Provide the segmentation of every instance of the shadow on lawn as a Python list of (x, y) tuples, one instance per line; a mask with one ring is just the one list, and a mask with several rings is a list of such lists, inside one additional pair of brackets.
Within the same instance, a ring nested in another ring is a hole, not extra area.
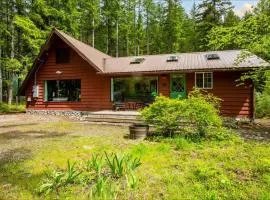
[(2, 128), (11, 128), (23, 126), (25, 127), (26, 126), (38, 125), (38, 123), (22, 123), (20, 124), (12, 124), (4, 125), (0, 125), (0, 131), (1, 129)]
[(41, 131), (22, 131), (16, 130), (14, 131), (9, 131), (1, 133), (0, 134), (0, 142), (1, 140), (18, 139), (33, 139), (38, 138), (36, 139), (49, 138), (62, 137), (67, 135), (71, 133), (64, 132), (48, 131), (39, 130)]
[(18, 148), (7, 150), (5, 151), (0, 153), (0, 189), (1, 189), (0, 193), (3, 193), (9, 195), (13, 195), (14, 188), (15, 188), (19, 189), (22, 193), (21, 189), (27, 190), (28, 191), (33, 195), (35, 196), (37, 194), (35, 190), (35, 189), (44, 176), (44, 174), (32, 174), (30, 173), (30, 169), (28, 168), (24, 165), (24, 161), (32, 158), (32, 153), (30, 149), (28, 149), (21, 147), (23, 148)]

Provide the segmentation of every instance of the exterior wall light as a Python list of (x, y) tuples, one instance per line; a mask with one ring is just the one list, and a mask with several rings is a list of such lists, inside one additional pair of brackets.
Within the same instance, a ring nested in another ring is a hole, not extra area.
[(64, 72), (60, 71), (56, 71), (57, 76), (58, 75), (60, 75)]

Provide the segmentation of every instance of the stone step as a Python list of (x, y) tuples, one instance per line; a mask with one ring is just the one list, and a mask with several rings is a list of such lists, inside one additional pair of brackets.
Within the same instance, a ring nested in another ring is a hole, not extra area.
[(134, 118), (107, 118), (103, 117), (105, 118), (99, 118), (91, 117), (87, 116), (89, 117), (85, 117), (84, 116), (83, 121), (94, 122), (101, 122), (116, 123), (136, 123), (141, 122), (141, 120)]
[(134, 123), (141, 122), (140, 118), (139, 120), (140, 115), (138, 112), (130, 111), (98, 111), (96, 112), (87, 112), (83, 113), (82, 118), (84, 121), (93, 122), (99, 122), (118, 123)]

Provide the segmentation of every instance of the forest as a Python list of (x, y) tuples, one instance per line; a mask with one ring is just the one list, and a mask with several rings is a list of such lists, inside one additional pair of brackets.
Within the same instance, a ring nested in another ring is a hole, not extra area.
[[(0, 103), (4, 101), (10, 104), (14, 101), (18, 88), (32, 65), (33, 60), (44, 43), (50, 31), (55, 27), (96, 48), (112, 56), (133, 56), (151, 54), (158, 54), (178, 52), (189, 52), (213, 50), (240, 49), (246, 49), (269, 62), (270, 58), (270, 0), (260, 0), (255, 8), (242, 17), (236, 16), (231, 0), (209, 0), (195, 1), (190, 12), (185, 11), (180, 0), (0, 0)], [(250, 75), (255, 81), (259, 101), (258, 106), (262, 111), (259, 115), (264, 116), (270, 102), (270, 84), (268, 72), (260, 70)]]

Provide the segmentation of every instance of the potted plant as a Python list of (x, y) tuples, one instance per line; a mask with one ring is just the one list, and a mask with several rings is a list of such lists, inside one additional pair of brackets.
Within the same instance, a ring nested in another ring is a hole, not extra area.
[(130, 135), (130, 139), (143, 139), (148, 135), (149, 129), (149, 125), (147, 124), (139, 123), (135, 123), (129, 126)]

